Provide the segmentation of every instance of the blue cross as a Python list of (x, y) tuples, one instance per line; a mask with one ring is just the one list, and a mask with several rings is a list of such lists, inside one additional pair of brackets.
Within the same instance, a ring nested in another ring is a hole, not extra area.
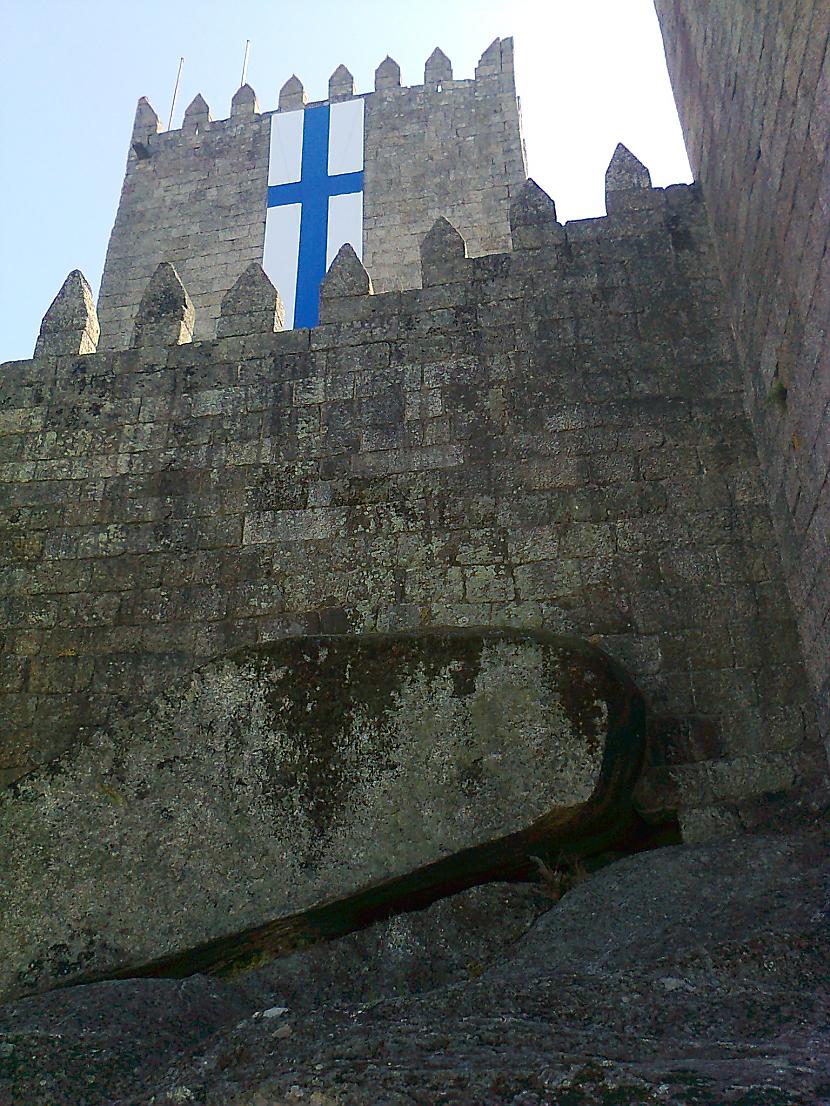
[(268, 186), (267, 207), (301, 203), (301, 216), (294, 327), (315, 327), (319, 320), (319, 290), (326, 271), (329, 197), (361, 192), (363, 188), (363, 171), (328, 176), (328, 163), (330, 115), (329, 105), (304, 110), (301, 177), (298, 182)]

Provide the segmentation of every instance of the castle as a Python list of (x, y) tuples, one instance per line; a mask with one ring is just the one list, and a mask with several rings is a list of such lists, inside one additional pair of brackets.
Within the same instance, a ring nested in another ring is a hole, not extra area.
[[(310, 106), (296, 77), (285, 83), (276, 112), (260, 112), (252, 89), (239, 89), (227, 120), (214, 120), (200, 96), (187, 109), (181, 131), (163, 132), (150, 104), (140, 101), (97, 311), (83, 276), (72, 273), (45, 317), (33, 359), (2, 366), (0, 415), (9, 518), (2, 779), (25, 786), (101, 728), (116, 727), (215, 659), (289, 639), (411, 633), (469, 627), (566, 634), (598, 646), (628, 671), (646, 700), (649, 753), (637, 790), (638, 813), (655, 825), (678, 815), (683, 839), (694, 842), (756, 826), (771, 795), (810, 791), (825, 768), (820, 739), (828, 718), (826, 405), (824, 292), (792, 270), (792, 240), (805, 234), (815, 276), (827, 226), (797, 204), (775, 227), (764, 221), (770, 182), (743, 189), (738, 222), (753, 232), (734, 236), (734, 184), (754, 162), (705, 127), (705, 108), (685, 107), (699, 185), (652, 188), (647, 168), (619, 146), (606, 176), (607, 217), (558, 224), (553, 201), (526, 178), (509, 38), (485, 50), (473, 80), (457, 80), (440, 50), (429, 57), (422, 86), (403, 88), (391, 58), (378, 67), (374, 92), (359, 94), (343, 66), (332, 75), (327, 103)], [(323, 229), (278, 222), (278, 190), (298, 182), (275, 179), (275, 149), (316, 112), (360, 123), (361, 151), (362, 202), (330, 206)], [(704, 22), (659, 2), (677, 87), (694, 84), (699, 106), (721, 77), (705, 67), (754, 50), (749, 23), (713, 50)], [(282, 330), (286, 317), (305, 320), (302, 252), (287, 269), (269, 244), (295, 234), (320, 238), (312, 323)], [(781, 139), (770, 174), (788, 172), (782, 206), (803, 184)], [(360, 241), (337, 235), (342, 219), (357, 217)], [(268, 279), (282, 265), (290, 284)], [(812, 41), (801, 12), (802, 48)]]

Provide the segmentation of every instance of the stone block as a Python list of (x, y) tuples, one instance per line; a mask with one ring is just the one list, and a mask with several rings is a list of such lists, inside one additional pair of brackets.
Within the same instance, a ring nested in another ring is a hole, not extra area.
[(147, 286), (141, 300), (135, 322), (132, 344), (134, 348), (168, 346), (190, 342), (193, 334), (195, 314), (192, 302), (176, 271), (169, 262), (162, 262), (156, 269)]
[(433, 89), (437, 89), (445, 83), (452, 81), (453, 75), (451, 61), (437, 46), (426, 62), (424, 74), (424, 85)]
[(513, 250), (536, 249), (551, 245), (560, 245), (566, 241), (565, 230), (557, 223), (555, 203), (532, 179), (528, 179), (511, 201), (509, 213)]
[(185, 110), (181, 132), (191, 134), (200, 134), (212, 119), (209, 107), (201, 94), (197, 94)]
[(138, 102), (133, 127), (131, 142), (130, 156), (142, 160), (149, 157), (151, 140), (153, 136), (157, 135), (162, 129), (161, 121), (147, 99), (142, 96)]
[(401, 83), (401, 76), (400, 65), (390, 57), (388, 55), (375, 71), (375, 91), (387, 91), (391, 89), (399, 88)]
[(328, 100), (333, 103), (351, 98), (355, 95), (354, 77), (345, 65), (340, 64), (330, 76), (328, 87)]
[(626, 208), (626, 200), (632, 192), (640, 192), (651, 187), (651, 178), (648, 170), (621, 142), (616, 149), (606, 172), (605, 183), (606, 209), (609, 215), (614, 214)]
[(424, 288), (438, 284), (457, 281), (463, 278), (466, 271), (467, 246), (462, 236), (443, 215), (435, 223), (421, 245), (421, 275)]
[(340, 249), (332, 262), (322, 285), (321, 294), (326, 298), (360, 296), (373, 294), (371, 279), (350, 243), (345, 243)]
[(249, 118), (259, 113), (259, 104), (256, 94), (251, 86), (247, 84), (243, 84), (234, 95), (231, 102), (231, 118)]
[(258, 262), (251, 262), (249, 266), (242, 272), (235, 283), (222, 299), (216, 334), (217, 338), (235, 337), (262, 334), (271, 334), (283, 328), (285, 316), (284, 306), (280, 295)]
[(99, 326), (92, 291), (83, 274), (78, 270), (73, 270), (66, 279), (43, 319), (34, 353), (35, 357), (87, 354), (95, 352), (99, 336)]
[(285, 83), (280, 90), (278, 104), (280, 111), (287, 111), (301, 109), (307, 104), (307, 95), (302, 84), (296, 75), (292, 75)]

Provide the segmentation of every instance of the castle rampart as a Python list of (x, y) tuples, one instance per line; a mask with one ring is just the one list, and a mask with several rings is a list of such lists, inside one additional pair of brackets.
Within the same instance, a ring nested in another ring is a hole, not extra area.
[(688, 836), (739, 826), (751, 795), (794, 785), (814, 764), (815, 726), (748, 422), (703, 207), (695, 187), (649, 188), (641, 166), (620, 149), (609, 173), (608, 217), (559, 226), (550, 200), (529, 181), (510, 208), (514, 249), (471, 259), (455, 228), (441, 221), (421, 244), (424, 288), (375, 294), (354, 254), (342, 250), (323, 287), (320, 327), (263, 333), (263, 320), (278, 318), (276, 295), (259, 279), (250, 325), (229, 294), (227, 338), (187, 342), (188, 298), (169, 286), (178, 344), (159, 345), (142, 313), (131, 350), (45, 357), (3, 366), (3, 487), (11, 505), (5, 584), (6, 780), (57, 754), (80, 734), (158, 693), (207, 660), (239, 647), (288, 635), (472, 625), (538, 627), (587, 637), (626, 664), (647, 697), (653, 750), (641, 800), (647, 810), (681, 807)]

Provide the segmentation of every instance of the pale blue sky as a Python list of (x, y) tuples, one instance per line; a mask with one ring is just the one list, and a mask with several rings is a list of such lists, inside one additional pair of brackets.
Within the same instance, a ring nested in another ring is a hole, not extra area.
[(194, 94), (202, 92), (216, 118), (225, 118), (240, 76), (246, 38), (252, 41), (248, 75), (264, 110), (275, 109), (279, 87), (295, 71), (313, 99), (325, 98), (329, 74), (342, 62), (354, 73), (358, 91), (372, 90), (374, 70), (387, 53), (401, 64), (403, 84), (421, 83), (425, 59), (438, 44), (452, 60), (456, 78), (472, 77), (478, 57), (495, 37), (513, 35), (530, 174), (554, 197), (561, 220), (603, 214), (603, 173), (617, 141), (623, 141), (650, 167), (655, 185), (690, 179), (651, 0), (425, 0), (404, 4), (389, 0), (309, 0), (305, 3), (277, 3), (273, 0), (141, 1), (132, 5), (115, 0), (2, 0), (0, 19), (0, 228), (3, 246), (0, 285), (0, 360), (30, 357), (42, 316), (70, 269), (81, 268), (96, 292), (120, 192), (136, 100), (146, 94), (166, 125), (179, 56), (186, 58), (174, 127)]

